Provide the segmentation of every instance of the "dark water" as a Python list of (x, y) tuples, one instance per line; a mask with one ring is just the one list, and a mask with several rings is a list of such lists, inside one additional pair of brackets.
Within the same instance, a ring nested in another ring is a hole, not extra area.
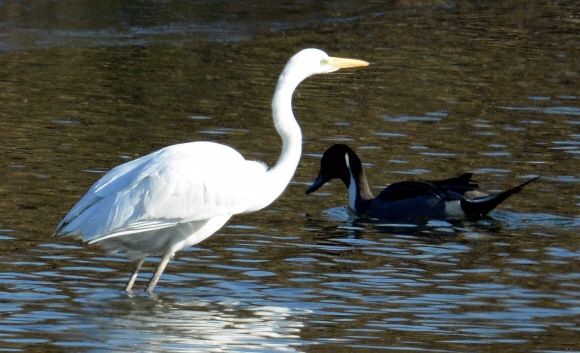
[[(0, 65), (0, 264), (0, 351), (92, 352), (115, 351), (189, 352), (193, 351), (276, 352), (428, 351), (433, 352), (499, 351), (546, 352), (580, 351), (580, 211), (580, 31), (580, 10), (576, 2), (493, 1), (456, 3), (410, 1), (386, 3), (291, 3), (278, 7), (256, 2), (238, 8), (213, 2), (179, 5), (169, 2), (104, 3), (102, 18), (90, 4), (38, 2), (3, 2)], [(273, 129), (269, 108), (276, 79), (286, 60), (297, 50), (313, 46), (326, 50), (328, 54), (370, 60), (370, 67), (310, 78), (300, 86), (294, 97), (294, 110), (303, 129), (305, 154), (291, 184), (280, 198), (264, 211), (232, 218), (226, 227), (198, 246), (179, 253), (166, 270), (152, 298), (141, 292), (157, 259), (148, 261), (132, 297), (122, 291), (134, 264), (95, 247), (49, 236), (68, 210), (104, 172), (118, 164), (170, 144), (208, 139), (233, 146), (247, 157), (275, 163), (281, 144)], [(352, 221), (346, 210), (346, 189), (336, 181), (310, 197), (303, 192), (316, 175), (320, 154), (334, 142), (346, 142), (360, 153), (375, 193), (393, 181), (417, 178), (442, 178), (472, 171), (485, 189), (493, 192), (508, 188), (539, 174), (542, 178), (505, 202), (485, 220), (453, 223), (435, 220), (426, 224), (396, 224)]]

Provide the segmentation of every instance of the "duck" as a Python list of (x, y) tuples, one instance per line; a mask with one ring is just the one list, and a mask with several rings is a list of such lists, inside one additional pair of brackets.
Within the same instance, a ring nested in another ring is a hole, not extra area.
[(53, 235), (77, 238), (89, 244), (99, 244), (112, 253), (122, 253), (137, 263), (125, 288), (127, 292), (131, 291), (141, 267), (148, 256), (162, 257), (145, 291), (151, 294), (170, 260), (176, 252), (199, 243), (219, 230), (233, 215), (258, 211), (268, 206), (281, 195), (289, 183), (298, 165), (302, 150), (302, 132), (292, 110), (292, 94), (301, 82), (312, 75), (330, 73), (340, 69), (367, 66), (368, 62), (355, 59), (332, 57), (319, 49), (307, 47), (290, 58), (279, 77), (272, 101), (272, 116), (275, 127), (282, 140), (282, 151), (276, 164), (270, 169), (263, 163), (246, 159), (234, 148), (209, 141), (188, 142), (169, 146), (118, 166), (109, 171), (91, 186), (87, 192), (71, 209), (58, 225)]
[(418, 181), (412, 180), (397, 182), (389, 185), (375, 198), (371, 192), (360, 158), (350, 147), (344, 144), (335, 144), (325, 151), (320, 162), (320, 168), (317, 178), (305, 192), (310, 195), (332, 179), (341, 179), (348, 189), (349, 201), (349, 208), (359, 217), (368, 217), (376, 219), (397, 220), (430, 219), (451, 219), (480, 218), (485, 216), (506, 199), (519, 192), (526, 186), (539, 178), (538, 176), (506, 191), (491, 195), (480, 189), (478, 183), (472, 179), (474, 173), (465, 173), (457, 177), (440, 180), (430, 180)]

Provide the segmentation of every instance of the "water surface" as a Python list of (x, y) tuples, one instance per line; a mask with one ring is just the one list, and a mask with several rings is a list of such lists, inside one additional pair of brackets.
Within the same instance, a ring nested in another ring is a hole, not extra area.
[[(0, 178), (0, 247), (3, 269), (0, 273), (0, 351), (90, 352), (117, 351), (189, 352), (194, 351), (263, 352), (435, 351), (446, 352), (485, 351), (561, 352), (579, 350), (580, 266), (579, 215), (580, 81), (577, 28), (580, 14), (573, 3), (541, 4), (515, 1), (446, 4), (430, 2), (392, 6), (335, 3), (337, 10), (319, 9), (328, 16), (318, 22), (307, 17), (313, 4), (308, 3), (292, 25), (275, 27), (277, 12), (256, 2), (257, 11), (235, 15), (235, 9), (200, 13), (199, 18), (220, 18), (199, 23), (211, 29), (216, 21), (239, 19), (244, 27), (264, 26), (267, 30), (210, 40), (207, 34), (182, 29), (143, 36), (141, 28), (169, 28), (173, 22), (153, 11), (149, 22), (119, 24), (122, 12), (110, 8), (112, 24), (74, 21), (75, 15), (64, 16), (61, 23), (34, 27), (32, 37), (51, 35), (55, 41), (25, 43), (16, 37), (46, 15), (34, 9), (15, 12), (18, 16), (2, 25), (15, 28), (0, 57)], [(270, 101), (278, 74), (292, 53), (313, 45), (332, 54), (371, 61), (370, 67), (309, 78), (294, 95), (294, 111), (304, 131), (304, 156), (292, 182), (280, 199), (261, 212), (234, 217), (223, 229), (199, 245), (176, 254), (151, 297), (142, 292), (158, 259), (147, 262), (131, 296), (122, 291), (134, 264), (122, 258), (72, 240), (49, 237), (62, 217), (102, 174), (114, 166), (171, 144), (202, 139), (228, 144), (250, 158), (274, 164), (282, 147), (270, 121)], [(444, 178), (472, 171), (484, 189), (494, 192), (509, 188), (537, 175), (542, 176), (481, 221), (411, 223), (361, 222), (348, 217), (345, 188), (336, 181), (307, 197), (303, 192), (316, 175), (321, 153), (335, 142), (345, 142), (359, 152), (375, 194), (390, 183), (406, 179)], [(55, 28), (67, 29), (84, 37), (71, 43), (55, 34)], [(115, 36), (135, 30), (131, 41), (117, 40)], [(181, 23), (197, 23), (190, 10)], [(167, 9), (166, 1), (148, 5)], [(85, 34), (98, 31), (95, 41)], [(90, 15), (91, 7), (77, 8)]]

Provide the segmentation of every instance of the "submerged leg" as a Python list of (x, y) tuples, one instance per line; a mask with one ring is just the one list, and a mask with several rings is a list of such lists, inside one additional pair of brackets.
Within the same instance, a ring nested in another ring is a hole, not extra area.
[(146, 289), (147, 293), (151, 294), (159, 279), (164, 270), (172, 256), (172, 254), (166, 254), (162, 259), (154, 275), (148, 285)]
[(125, 289), (125, 291), (129, 292), (131, 289), (137, 277), (139, 271), (141, 267), (145, 261), (145, 258), (143, 258), (138, 261), (138, 262), (129, 280)]

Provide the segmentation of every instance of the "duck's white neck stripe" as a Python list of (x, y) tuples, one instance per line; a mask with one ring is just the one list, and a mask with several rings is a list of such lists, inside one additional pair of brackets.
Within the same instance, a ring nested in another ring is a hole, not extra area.
[(352, 210), (356, 211), (355, 207), (357, 194), (358, 192), (355, 179), (351, 169), (350, 167), (350, 163), (348, 153), (346, 153), (345, 156), (345, 161), (350, 174), (349, 195), (348, 200), (349, 198), (349, 206)]

